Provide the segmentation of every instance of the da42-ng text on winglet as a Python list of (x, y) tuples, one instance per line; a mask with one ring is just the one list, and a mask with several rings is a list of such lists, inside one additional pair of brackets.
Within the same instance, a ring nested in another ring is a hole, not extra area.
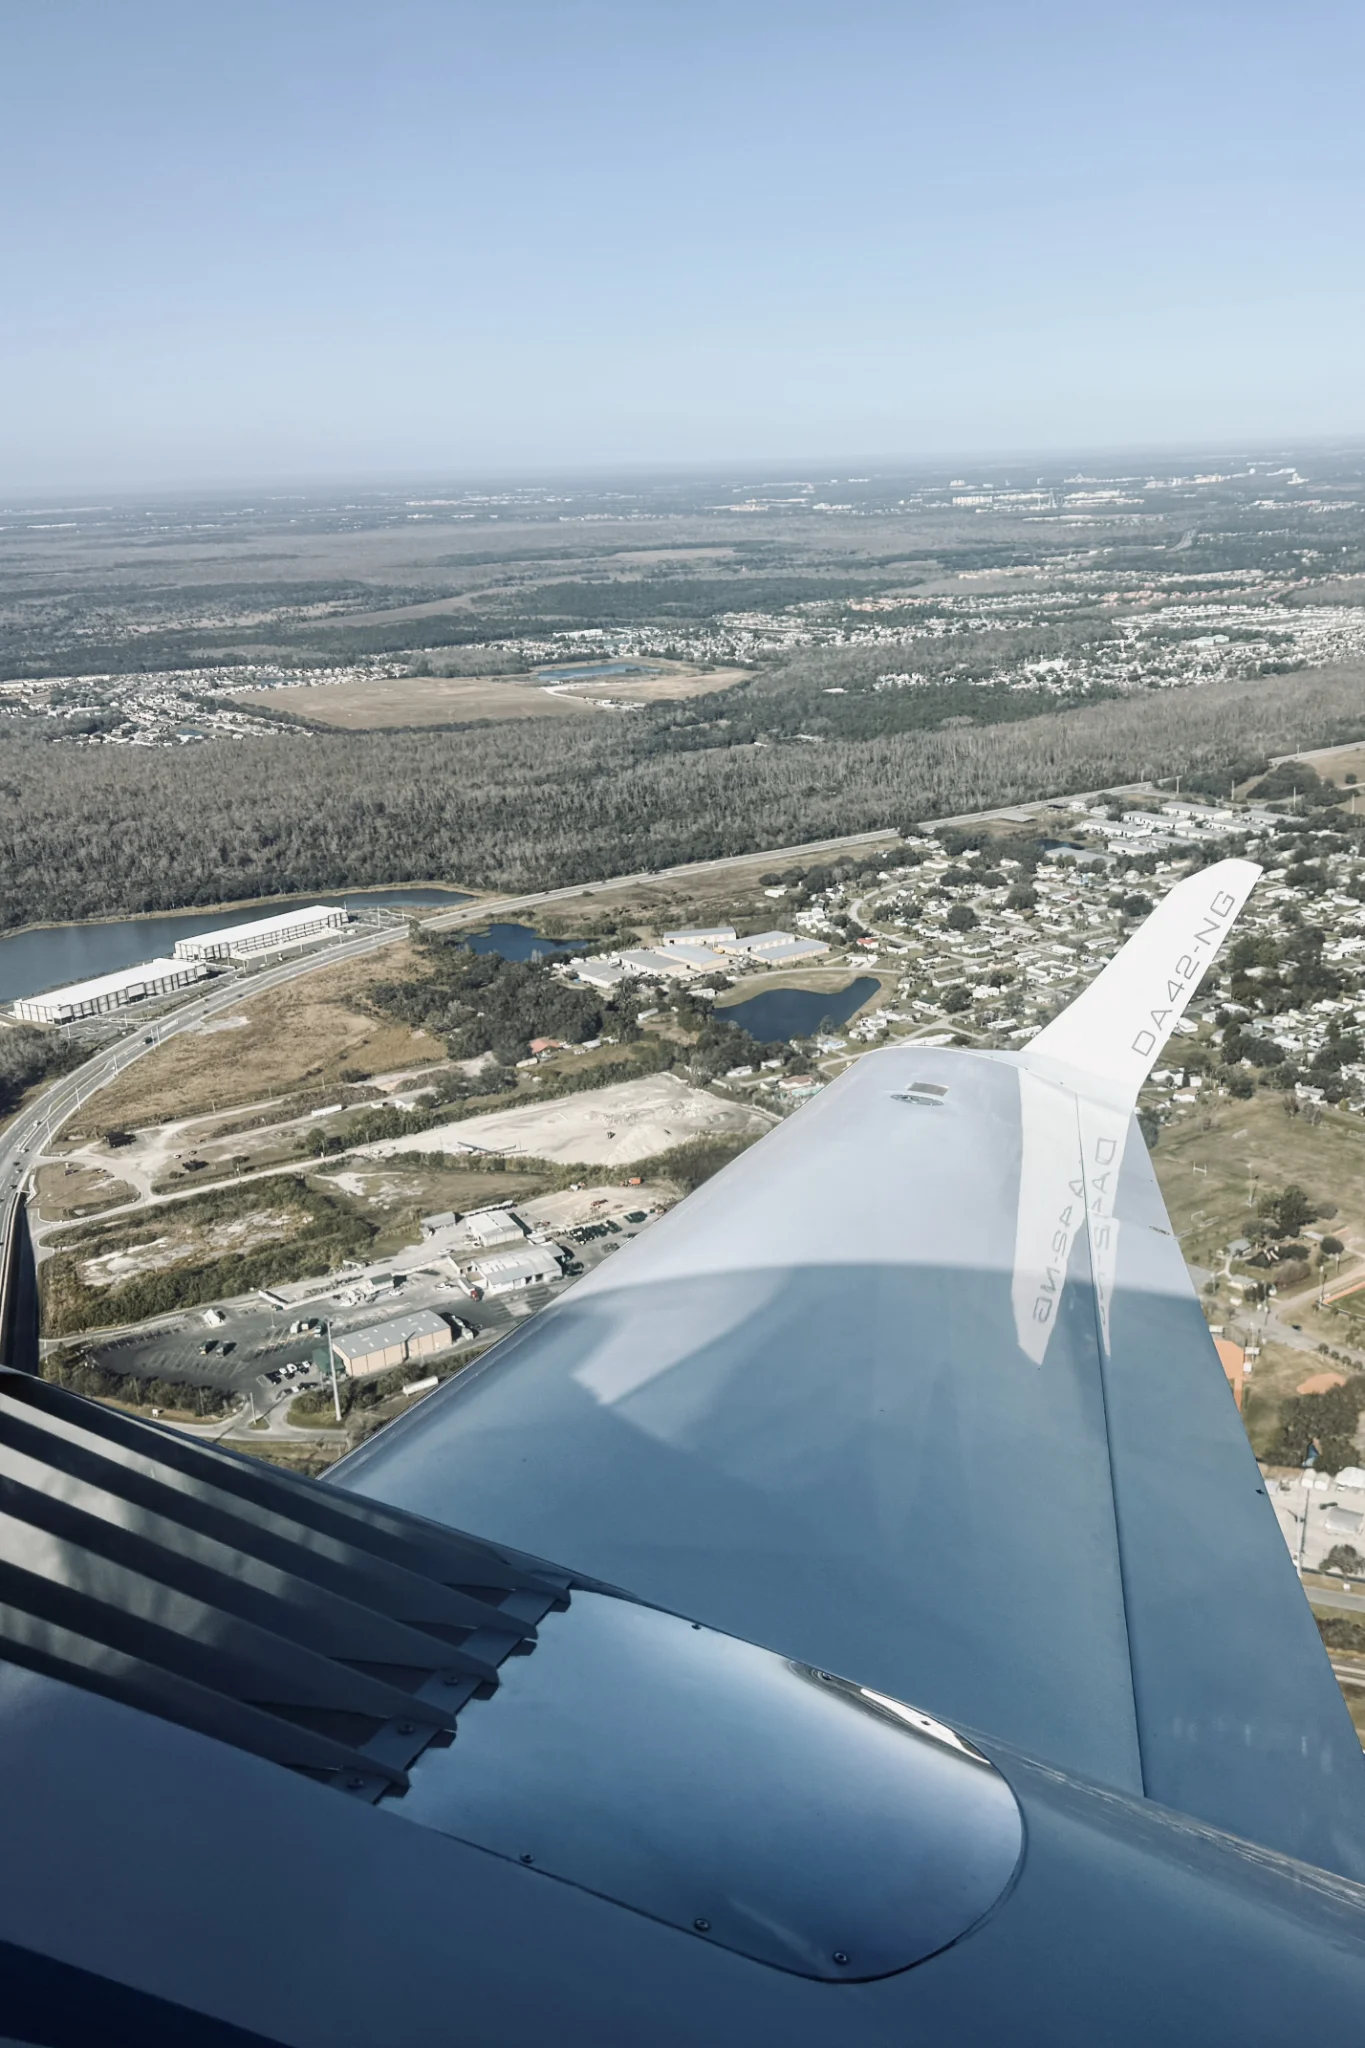
[(1130, 1107), (1262, 872), (1255, 862), (1230, 858), (1179, 881), (1084, 992), (1032, 1040), (1023, 1056), (1023, 1065), (1066, 1081), (1080, 1092)]

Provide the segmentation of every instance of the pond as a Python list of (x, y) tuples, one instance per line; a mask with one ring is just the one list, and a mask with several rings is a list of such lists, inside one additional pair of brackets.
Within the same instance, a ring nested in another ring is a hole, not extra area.
[(35, 929), (0, 937), (0, 1004), (82, 980), (93, 978), (169, 954), (180, 938), (277, 914), (298, 903), (342, 906), (353, 912), (367, 908), (447, 908), (471, 900), (468, 893), (446, 888), (415, 887), (280, 897), (229, 910), (212, 909), (107, 922), (78, 923)]
[(761, 1043), (809, 1037), (827, 1020), (841, 1026), (878, 991), (881, 985), (877, 977), (860, 976), (842, 990), (815, 990), (798, 987), (775, 988), (714, 1011), (717, 1018), (738, 1024)]
[(508, 961), (523, 962), (567, 954), (582, 954), (586, 950), (584, 941), (565, 941), (549, 938), (522, 924), (492, 922), (485, 931), (469, 935), (464, 941), (473, 952), (481, 954), (493, 953)]

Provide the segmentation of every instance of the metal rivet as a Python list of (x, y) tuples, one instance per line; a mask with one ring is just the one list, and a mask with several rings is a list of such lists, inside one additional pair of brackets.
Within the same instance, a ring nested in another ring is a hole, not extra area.
[(442, 1684), (448, 1687), (454, 1687), (460, 1682), (458, 1676), (453, 1674), (448, 1674), (443, 1677)]
[(699, 1631), (702, 1625), (694, 1622), (692, 1625), (693, 1631)]
[(693, 1926), (696, 1931), (704, 1933), (710, 1931), (710, 1921), (702, 1917), (696, 1917), (693, 1922)]
[(398, 1724), (398, 1732), (405, 1735), (409, 1735), (415, 1732), (415, 1724), (409, 1721)]
[(520, 1860), (523, 1864), (528, 1865), (532, 1864), (533, 1860), (531, 1854), (523, 1852), (521, 1855)]
[(835, 1951), (833, 1955), (833, 1960), (836, 1965), (846, 1965), (849, 1960), (848, 1953), (842, 1951)]
[(828, 1671), (822, 1670), (817, 1670), (816, 1675), (817, 1679), (823, 1682), (832, 1682), (832, 1676)]
[(348, 1778), (347, 1783), (349, 1789), (362, 1789), (366, 1782), (365, 1778), (360, 1775), (353, 1775)]

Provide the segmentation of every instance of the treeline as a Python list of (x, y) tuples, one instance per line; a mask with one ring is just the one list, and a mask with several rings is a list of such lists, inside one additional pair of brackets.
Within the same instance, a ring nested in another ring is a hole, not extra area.
[(62, 1235), (59, 1248), (40, 1270), (44, 1335), (57, 1336), (139, 1322), (154, 1316), (337, 1269), (345, 1261), (367, 1256), (377, 1228), (357, 1211), (293, 1175), (236, 1188), (215, 1190), (176, 1208), (176, 1220), (208, 1221), (282, 1202), (295, 1227), (284, 1229), (270, 1242), (248, 1250), (216, 1255), (210, 1252), (191, 1253), (170, 1265), (105, 1288), (88, 1286), (79, 1269), (106, 1248), (129, 1249), (164, 1227), (164, 1212), (153, 1211), (138, 1231), (109, 1236), (99, 1227)]
[(0, 1028), (0, 1118), (17, 1108), (25, 1092), (35, 1085), (80, 1063), (86, 1055), (83, 1049), (53, 1035), (28, 1026), (19, 1025), (9, 1029)]
[(600, 1037), (608, 1010), (597, 991), (566, 984), (538, 962), (512, 962), (492, 953), (477, 954), (464, 942), (433, 937), (419, 943), (422, 971), (418, 979), (383, 985), (370, 992), (373, 1004), (401, 1021), (445, 1040), (451, 1057), (462, 1060), (493, 1051), (503, 1067), (526, 1057), (531, 1038), (548, 1037), (575, 1044)]
[(238, 1404), (237, 1398), (220, 1388), (195, 1381), (174, 1381), (113, 1373), (79, 1354), (53, 1353), (42, 1359), (40, 1377), (90, 1399), (113, 1400), (140, 1407), (182, 1410), (210, 1419), (222, 1417)]
[(1283, 1466), (1301, 1466), (1313, 1454), (1320, 1470), (1332, 1474), (1359, 1463), (1361, 1454), (1354, 1437), (1365, 1403), (1365, 1375), (1353, 1374), (1343, 1384), (1319, 1393), (1291, 1397), (1282, 1404), (1280, 1435), (1266, 1453), (1266, 1463)]
[(1358, 737), (1365, 715), (1361, 671), (1343, 667), (1245, 683), (1157, 692), (1001, 725), (843, 740), (668, 752), (653, 718), (493, 725), (456, 732), (339, 734), (307, 740), (237, 742), (177, 750), (69, 749), (13, 742), (0, 769), (0, 912), (7, 925), (444, 876), (490, 887), (529, 889), (762, 849), (1147, 778), (1224, 773), (1247, 758)]

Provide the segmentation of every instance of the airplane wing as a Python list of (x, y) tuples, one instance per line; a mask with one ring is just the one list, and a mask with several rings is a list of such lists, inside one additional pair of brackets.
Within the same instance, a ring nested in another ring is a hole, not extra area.
[(1132, 1111), (1138, 1091), (1260, 871), (1231, 860), (1182, 881), (1081, 997), (1018, 1055), (907, 1046), (874, 1053), (489, 1357), (346, 1462), (343, 1483), (562, 1561), (722, 1629), (863, 1681), (1108, 1785), (1167, 1802), (1248, 1839), (1365, 1879), (1365, 1767), (1169, 1224)]
[(317, 1484), (0, 1367), (0, 2038), (47, 2047), (412, 2048), (453, 2037), (471, 2048), (827, 2048), (951, 2048), (970, 2040), (1011, 2048), (1282, 2043), (1301, 2022), (1353, 2039), (1365, 1969), (1365, 1767), (1208, 1338), (1131, 1112), (1138, 1085), (1257, 871), (1231, 862), (1180, 885), (1085, 997), (1020, 1054), (906, 1047), (875, 1053), (555, 1305)]

